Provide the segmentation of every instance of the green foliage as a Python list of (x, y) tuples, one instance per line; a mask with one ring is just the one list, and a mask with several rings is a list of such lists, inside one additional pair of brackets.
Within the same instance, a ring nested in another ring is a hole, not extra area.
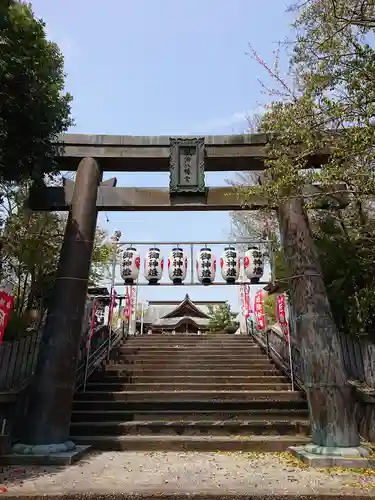
[(63, 57), (56, 44), (47, 40), (43, 22), (34, 18), (31, 7), (23, 2), (8, 0), (0, 6), (1, 27), (0, 42), (1, 47), (0, 68), (0, 181), (17, 181), (33, 178), (39, 178), (42, 173), (52, 174), (58, 170), (55, 157), (59, 149), (55, 142), (58, 135), (68, 129), (72, 124), (70, 117), (70, 108), (71, 96), (64, 92), (64, 62)]
[[(4, 188), (7, 212), (5, 222), (0, 239), (1, 247), (1, 280), (12, 283), (15, 297), (15, 315), (22, 317), (25, 312), (35, 307), (43, 309), (48, 308), (50, 295), (54, 281), (65, 230), (66, 216), (48, 212), (36, 212), (26, 218), (24, 213), (23, 206), (27, 191), (27, 186), (18, 189)], [(111, 246), (103, 229), (97, 227), (90, 276), (90, 281), (95, 282), (102, 277), (109, 265), (111, 257)]]
[(287, 280), (288, 274), (285, 263), (284, 255), (282, 251), (279, 237), (278, 224), (276, 214), (270, 210), (266, 211), (262, 211), (256, 212), (252, 211), (250, 212), (242, 211), (244, 212), (237, 211), (231, 212), (231, 235), (237, 242), (246, 239), (250, 239), (259, 240), (267, 238), (270, 242), (270, 255), (266, 255), (271, 267), (273, 280), (284, 282), (287, 288)]
[(230, 331), (235, 330), (235, 325), (233, 320), (233, 316), (231, 312), (230, 304), (225, 303), (225, 304), (215, 306), (209, 305), (208, 308), (210, 319), (209, 327), (212, 332), (225, 330)]
[[(375, 182), (373, 165), (375, 130), (372, 125), (375, 113), (374, 97), (375, 63), (375, 53), (370, 43), (374, 32), (373, 14), (374, 1), (351, 0), (339, 2), (333, 0), (310, 0), (294, 8), (296, 15), (293, 40), (289, 45), (293, 50), (289, 74), (286, 78), (277, 67), (273, 70), (254, 50), (254, 55), (277, 84), (277, 90), (268, 90), (271, 100), (260, 122), (260, 129), (268, 135), (267, 151), (270, 158), (267, 162), (267, 172), (261, 185), (246, 189), (241, 193), (245, 197), (250, 193), (263, 194), (276, 203), (284, 198), (301, 194), (306, 183), (317, 182), (326, 185), (343, 181), (356, 197), (374, 194)], [(326, 163), (320, 163), (317, 155), (316, 163), (311, 163), (311, 157), (327, 150), (332, 154)], [(312, 201), (321, 196), (316, 194)]]
[(29, 333), (33, 333), (32, 331), (28, 332), (29, 320), (26, 314), (24, 313), (19, 314), (17, 311), (12, 311), (12, 313), (5, 329), (3, 341), (12, 341), (24, 336)]
[(91, 264), (89, 281), (91, 285), (97, 283), (108, 273), (113, 254), (113, 248), (108, 240), (108, 236), (106, 232), (101, 227), (97, 227), (95, 235), (94, 245)]
[(319, 213), (315, 214), (312, 225), (314, 238), (319, 254), (328, 296), (336, 323), (340, 330), (349, 334), (368, 334), (374, 336), (375, 332), (375, 274), (373, 265), (375, 258), (375, 218), (372, 211), (361, 206), (355, 205), (346, 210), (333, 213)]
[[(372, 214), (375, 189), (374, 149), (375, 131), (375, 52), (373, 44), (375, 28), (375, 2), (371, 0), (310, 0), (299, 2), (290, 9), (295, 15), (292, 39), (286, 46), (293, 50), (288, 71), (283, 74), (279, 68), (279, 57), (274, 67), (268, 64), (253, 49), (253, 55), (275, 83), (272, 88), (262, 85), (270, 100), (256, 128), (266, 133), (268, 158), (261, 182), (241, 182), (237, 194), (245, 200), (251, 194), (266, 196), (272, 206), (288, 198), (301, 196), (307, 183), (317, 183), (331, 187), (331, 195), (340, 194), (342, 188), (337, 188), (334, 183), (344, 182), (350, 195), (348, 208), (327, 204), (327, 211), (310, 212), (313, 232), (334, 317), (339, 329), (348, 333), (375, 334), (375, 289), (373, 266), (375, 258), (375, 220)], [(276, 280), (287, 278), (283, 257), (276, 240), (273, 266)], [(317, 193), (305, 199), (309, 208), (317, 207), (328, 196)], [(251, 226), (247, 232), (250, 236), (254, 231)], [(323, 159), (322, 152), (329, 153)]]
[(264, 298), (264, 310), (266, 318), (266, 324), (268, 325), (272, 325), (276, 323), (277, 322), (276, 307), (276, 300), (277, 296), (274, 294), (270, 294), (272, 295), (266, 295)]

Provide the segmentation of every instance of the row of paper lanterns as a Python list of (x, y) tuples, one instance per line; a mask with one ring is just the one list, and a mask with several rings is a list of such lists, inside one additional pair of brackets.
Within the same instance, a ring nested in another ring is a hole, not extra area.
[[(229, 284), (233, 284), (238, 280), (240, 275), (241, 259), (239, 252), (234, 246), (227, 246), (224, 250), (220, 258), (220, 265), (222, 278)], [(199, 250), (196, 259), (196, 269), (198, 281), (204, 285), (208, 285), (214, 282), (216, 274), (216, 258), (211, 249), (206, 247)], [(183, 249), (179, 247), (173, 248), (168, 257), (168, 275), (175, 285), (182, 284), (186, 278), (188, 265), (188, 259)], [(138, 280), (140, 269), (140, 255), (136, 248), (132, 247), (128, 247), (123, 251), (121, 266), (121, 276), (125, 284), (131, 285)], [(164, 267), (164, 259), (159, 248), (153, 247), (147, 251), (144, 261), (144, 275), (149, 284), (157, 284), (162, 278)], [(264, 269), (263, 253), (257, 247), (249, 247), (244, 256), (243, 261), (245, 276), (253, 283), (257, 283), (263, 275)]]

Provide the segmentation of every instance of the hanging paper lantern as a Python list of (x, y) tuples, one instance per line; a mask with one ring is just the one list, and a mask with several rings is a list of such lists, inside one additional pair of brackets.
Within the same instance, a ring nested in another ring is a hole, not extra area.
[(121, 276), (125, 284), (132, 284), (138, 279), (140, 267), (140, 256), (135, 247), (129, 247), (124, 250), (122, 257), (121, 272)]
[(186, 277), (187, 271), (187, 267), (188, 263), (187, 258), (184, 254), (183, 248), (176, 247), (172, 249), (169, 255), (168, 262), (168, 271), (169, 277), (173, 282), (175, 284), (182, 284)]
[(258, 248), (254, 247), (249, 247), (244, 256), (244, 268), (246, 277), (250, 279), (251, 283), (258, 283), (260, 279), (263, 275), (264, 269), (264, 264), (262, 252)]
[(220, 260), (221, 273), (224, 280), (228, 283), (235, 283), (239, 277), (240, 271), (240, 258), (238, 252), (234, 246), (229, 246), (225, 248)]
[(196, 264), (198, 281), (205, 285), (208, 285), (214, 282), (216, 271), (216, 259), (210, 248), (203, 248), (198, 252)]
[(145, 257), (145, 279), (151, 284), (157, 284), (162, 277), (163, 270), (164, 264), (164, 260), (160, 252), (160, 249), (155, 247), (149, 249)]

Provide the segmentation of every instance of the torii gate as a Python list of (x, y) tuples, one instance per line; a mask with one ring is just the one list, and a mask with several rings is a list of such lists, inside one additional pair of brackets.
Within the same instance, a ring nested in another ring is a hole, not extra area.
[[(65, 150), (58, 160), (62, 170), (77, 171), (75, 182), (65, 181), (63, 187), (35, 187), (30, 194), (29, 206), (33, 210), (68, 210), (69, 214), (50, 311), (49, 309), (32, 391), (28, 431), (25, 441), (33, 452), (55, 452), (74, 449), (74, 444), (69, 441), (69, 428), (77, 362), (77, 355), (98, 211), (254, 210), (268, 205), (268, 200), (254, 196), (244, 205), (232, 187), (205, 187), (205, 171), (259, 171), (264, 169), (267, 138), (264, 134), (174, 138), (66, 134), (61, 139)], [(352, 408), (345, 406), (350, 389), (347, 385), (343, 359), (325, 289), (302, 198), (292, 198), (273, 208), (278, 210), (283, 247), (290, 275), (291, 296), (297, 321), (297, 337), (305, 365), (305, 382), (312, 427), (312, 442), (305, 451), (324, 455), (329, 450), (344, 454), (350, 449), (351, 456), (363, 456)], [(129, 172), (170, 172), (170, 189), (116, 187), (116, 178), (102, 183), (102, 174), (106, 171)], [(318, 168), (326, 161), (328, 153), (323, 153), (310, 159), (310, 167)], [(306, 186), (305, 195), (325, 192), (323, 188), (316, 186)], [(342, 205), (348, 204), (348, 196), (344, 193), (330, 198)], [(342, 193), (345, 187), (340, 185), (328, 190)]]

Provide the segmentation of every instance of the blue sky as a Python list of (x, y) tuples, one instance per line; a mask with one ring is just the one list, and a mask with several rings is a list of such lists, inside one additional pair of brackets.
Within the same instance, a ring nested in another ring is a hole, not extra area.
[[(261, 66), (246, 55), (249, 42), (270, 63), (278, 42), (287, 36), (290, 19), (285, 12), (286, 2), (282, 0), (206, 0), (183, 2), (168, 0), (109, 0), (102, 2), (91, 0), (33, 0), (32, 4), (35, 14), (46, 22), (48, 36), (59, 45), (64, 54), (67, 77), (66, 88), (74, 97), (72, 111), (76, 124), (72, 130), (76, 133), (138, 135), (199, 135), (240, 133), (246, 129), (246, 116), (266, 100), (257, 79), (267, 83), (269, 79)], [(229, 237), (230, 219), (226, 212), (193, 213), (189, 211), (165, 213), (110, 213), (100, 215), (100, 225), (110, 232), (120, 229), (125, 241), (208, 240), (221, 240)], [(157, 289), (142, 287), (139, 294), (142, 300), (182, 299), (187, 291), (194, 300), (229, 300), (234, 309), (238, 309), (236, 290), (232, 287), (199, 287), (179, 289), (167, 287)], [(168, 186), (168, 174), (117, 174), (119, 186)], [(206, 175), (207, 185), (225, 185), (225, 179), (233, 174), (215, 173)]]

